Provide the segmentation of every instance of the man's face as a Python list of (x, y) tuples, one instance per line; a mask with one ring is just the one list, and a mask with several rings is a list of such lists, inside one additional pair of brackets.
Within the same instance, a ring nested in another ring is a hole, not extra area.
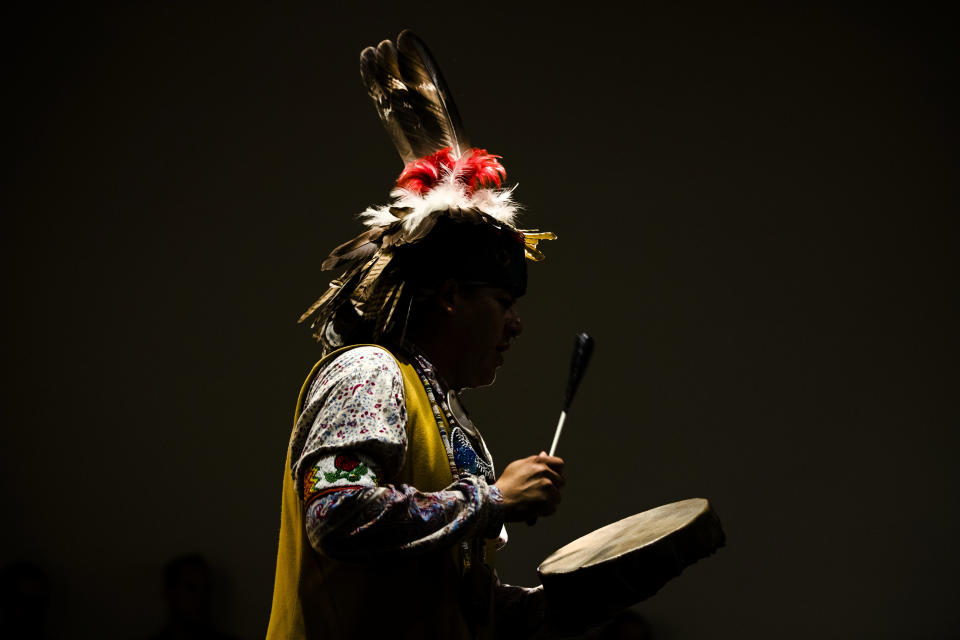
[(453, 328), (459, 348), (457, 363), (456, 380), (449, 380), (456, 386), (463, 388), (488, 386), (495, 380), (496, 369), (504, 363), (504, 353), (510, 346), (512, 342), (523, 330), (516, 308), (516, 298), (506, 289), (494, 286), (459, 287), (454, 298)]

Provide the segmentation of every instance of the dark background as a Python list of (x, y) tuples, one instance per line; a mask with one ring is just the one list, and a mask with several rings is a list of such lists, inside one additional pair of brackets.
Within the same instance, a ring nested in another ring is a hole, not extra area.
[(429, 43), (443, 68), (475, 143), (501, 155), (527, 211), (520, 223), (557, 232), (546, 262), (531, 267), (531, 293), (520, 303), (526, 330), (492, 389), (467, 394), (500, 465), (550, 446), (574, 332), (587, 329), (599, 345), (558, 452), (569, 462), (562, 510), (531, 528), (515, 524), (500, 566), (506, 581), (534, 585), (538, 561), (572, 538), (627, 515), (677, 499), (708, 496), (724, 522), (729, 544), (638, 607), (657, 638), (946, 637), (960, 634), (956, 373), (955, 288), (956, 130), (954, 22), (935, 9), (912, 3), (908, 13), (873, 5), (639, 3), (628, 10), (593, 3), (570, 10), (498, 5), (376, 6), (158, 3), (6, 5), (4, 20), (7, 167), (3, 198), (3, 563), (32, 558), (53, 576), (50, 630), (60, 638), (138, 638), (157, 630), (162, 618), (161, 569), (168, 557), (191, 550), (205, 553), (217, 571), (217, 624), (247, 639), (264, 634), (272, 589), (284, 454), (297, 390), (319, 351), (295, 318), (327, 285), (319, 266), (329, 249), (361, 230), (353, 214), (384, 201), (401, 165), (358, 82), (359, 50), (411, 27)]

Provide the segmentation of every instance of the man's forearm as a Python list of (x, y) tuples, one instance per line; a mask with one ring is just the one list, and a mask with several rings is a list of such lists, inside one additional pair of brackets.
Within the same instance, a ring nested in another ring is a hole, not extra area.
[(502, 525), (502, 498), (497, 488), (474, 476), (465, 475), (443, 490), (436, 492), (421, 492), (407, 485), (361, 486), (338, 486), (317, 495), (307, 504), (305, 511), (307, 535), (313, 548), (330, 556), (346, 560), (357, 560), (398, 553), (423, 552), (452, 546), (470, 534), (479, 531), (494, 538)]

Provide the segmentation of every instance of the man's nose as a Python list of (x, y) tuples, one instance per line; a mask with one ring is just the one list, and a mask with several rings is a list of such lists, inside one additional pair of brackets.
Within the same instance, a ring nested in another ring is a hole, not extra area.
[(511, 310), (510, 315), (508, 318), (507, 328), (511, 337), (519, 336), (523, 331), (523, 325), (518, 314), (515, 310)]

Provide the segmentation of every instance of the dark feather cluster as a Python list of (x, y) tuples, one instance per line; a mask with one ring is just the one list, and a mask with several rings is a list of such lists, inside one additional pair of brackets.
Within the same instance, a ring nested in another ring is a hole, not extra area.
[[(340, 345), (332, 340), (327, 328), (350, 323), (365, 324), (369, 331), (369, 339), (377, 339), (393, 330), (397, 319), (396, 310), (408, 302), (411, 292), (407, 290), (404, 273), (399, 270), (395, 257), (398, 248), (422, 240), (441, 218), (449, 218), (461, 223), (498, 226), (495, 220), (477, 209), (456, 209), (437, 210), (411, 234), (401, 223), (405, 212), (399, 209), (393, 212), (401, 219), (390, 225), (372, 228), (334, 249), (321, 265), (323, 270), (343, 268), (343, 273), (331, 282), (327, 291), (302, 314), (298, 322), (309, 322), (315, 338), (322, 343), (326, 352), (336, 348)], [(521, 241), (525, 240), (520, 232), (507, 227)]]
[(449, 146), (458, 158), (469, 146), (464, 128), (455, 104), (437, 65), (424, 42), (410, 31), (405, 30), (398, 35), (396, 44), (384, 39), (376, 48), (368, 47), (361, 52), (361, 77), (383, 123), (405, 165)]

